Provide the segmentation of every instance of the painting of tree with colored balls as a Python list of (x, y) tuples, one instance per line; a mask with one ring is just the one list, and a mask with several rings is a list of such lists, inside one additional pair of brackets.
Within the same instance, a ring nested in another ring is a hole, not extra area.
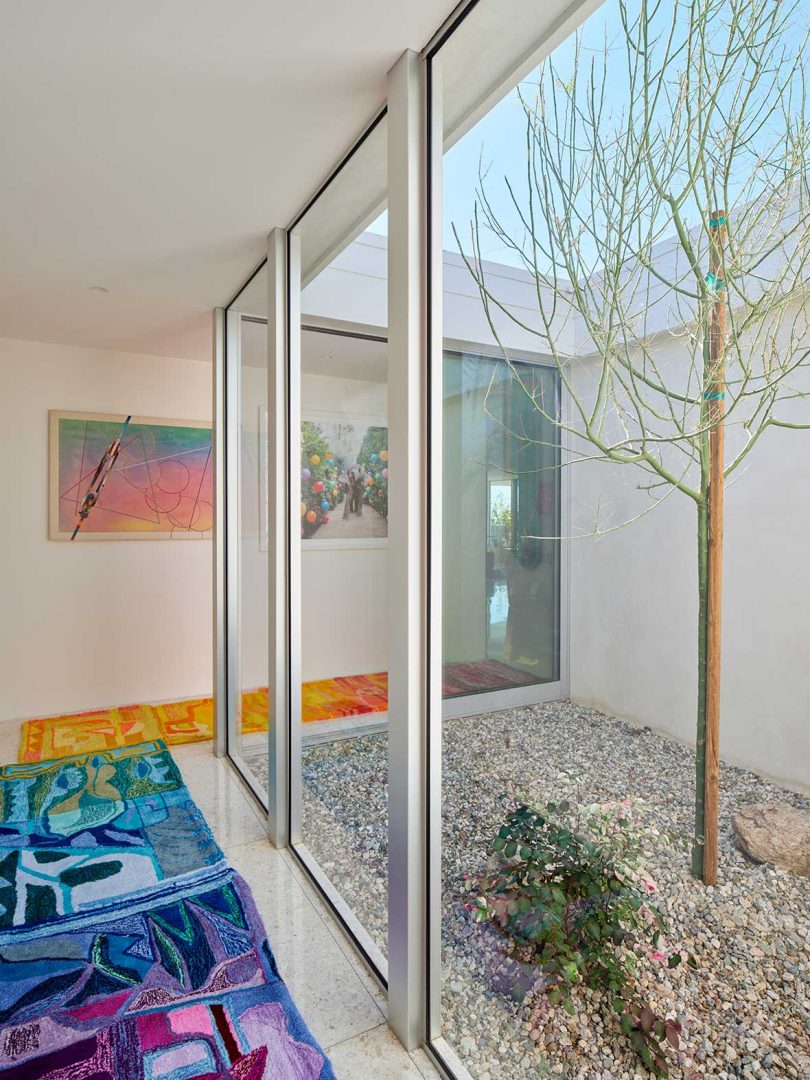
[[(50, 539), (71, 540), (85, 499), (91, 488), (98, 493), (75, 535), (76, 541), (125, 539), (211, 539), (213, 523), (213, 473), (211, 424), (201, 421), (132, 417), (127, 424), (123, 415), (59, 411), (50, 411)], [(99, 491), (97, 470), (118, 438), (121, 446), (109, 469), (102, 469), (103, 482)]]
[(375, 546), (386, 542), (388, 533), (388, 432), (386, 420), (322, 416), (303, 419), (301, 426), (301, 536), (304, 541), (323, 542), (337, 541), (340, 545)]

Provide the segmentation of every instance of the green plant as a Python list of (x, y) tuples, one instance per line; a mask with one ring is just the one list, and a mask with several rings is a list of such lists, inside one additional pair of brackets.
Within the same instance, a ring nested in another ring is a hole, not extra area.
[(542, 970), (547, 1001), (574, 1013), (572, 992), (579, 983), (603, 993), (606, 1005), (617, 1014), (620, 1027), (648, 1069), (658, 1076), (667, 1077), (666, 1044), (679, 1049), (681, 1029), (677, 1020), (658, 1016), (636, 996), (638, 962), (650, 958), (674, 968), (684, 960), (694, 966), (692, 958), (678, 951), (664, 951), (665, 919), (649, 899), (657, 887), (644, 871), (643, 849), (663, 839), (657, 830), (639, 826), (633, 804), (627, 799), (615, 803), (587, 805), (549, 802), (542, 812), (523, 806), (510, 813), (492, 844), (492, 857), (486, 871), (468, 885), (476, 896), (470, 907), (476, 920), (492, 923), (511, 939), (514, 954), (523, 962), (535, 964)]
[(512, 544), (512, 531), (513, 517), (511, 505), (503, 493), (497, 493), (492, 500), (490, 508), (490, 524), (501, 531), (506, 547), (511, 548)]

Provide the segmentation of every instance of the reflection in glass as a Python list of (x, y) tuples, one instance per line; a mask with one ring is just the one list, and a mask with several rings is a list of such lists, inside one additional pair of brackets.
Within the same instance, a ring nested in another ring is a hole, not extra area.
[(238, 555), (237, 584), (239, 676), (229, 750), (247, 780), (263, 797), (267, 797), (268, 757), (268, 570), (269, 564), (267, 524), (267, 330), (265, 321), (241, 317), (239, 321), (239, 353), (237, 400), (238, 458), (237, 541)]
[(454, 697), (552, 681), (558, 678), (557, 594), (558, 590), (558, 438), (555, 426), (541, 416), (531, 402), (541, 395), (549, 402), (557, 401), (557, 375), (549, 368), (467, 354), (446, 353), (444, 361), (444, 495), (443, 518), (444, 562), (444, 697)]
[(300, 467), (302, 666), (302, 841), (384, 955), (387, 942), (387, 607), (387, 492), (388, 484), (387, 347), (385, 340), (302, 330)]
[[(470, 881), (481, 870), (507, 807), (528, 790), (540, 761), (554, 761), (540, 713), (508, 706), (536, 702), (547, 687), (559, 687), (560, 651), (559, 644), (560, 450), (558, 428), (549, 418), (559, 410), (559, 376), (555, 369), (517, 359), (447, 351), (443, 363), (443, 691), (447, 710), (459, 706), (462, 715), (446, 716), (442, 728), (442, 893), (441, 906), (442, 1036), (479, 1073), (497, 1075), (488, 1064), (499, 1059), (505, 1041), (517, 1061), (526, 1056), (525, 1066), (509, 1074), (522, 1078), (536, 1075), (536, 1060), (512, 995), (521, 993), (532, 970), (512, 957), (506, 937), (473, 919)], [(487, 1017), (475, 1041), (467, 1033), (469, 1015)], [(545, 417), (534, 403), (543, 400)]]
[(388, 579), (388, 466), (387, 238), (384, 211), (387, 163), (387, 120), (378, 123), (299, 224), (302, 281), (299, 392), (292, 410), (300, 417), (300, 429), (291, 434), (294, 531), (300, 545), (292, 560), (300, 566), (300, 584), (292, 584), (293, 622), (300, 624), (300, 687), (293, 687), (293, 717), (300, 717), (300, 730), (294, 733), (293, 841), (312, 872), (347, 910), (347, 924), (380, 970), (384, 970), (388, 936)]

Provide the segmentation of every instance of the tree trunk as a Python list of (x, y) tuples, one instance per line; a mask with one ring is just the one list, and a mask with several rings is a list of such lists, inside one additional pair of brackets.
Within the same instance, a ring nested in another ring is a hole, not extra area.
[[(703, 882), (714, 886), (717, 876), (719, 813), (718, 804), (721, 654), (722, 565), (723, 559), (724, 471), (724, 430), (722, 419), (718, 419), (711, 431), (711, 476), (709, 490), (708, 517), (706, 663), (706, 706), (705, 757)], [(722, 398), (712, 403), (722, 407)]]
[(697, 537), (698, 589), (699, 604), (698, 619), (698, 666), (695, 797), (695, 824), (692, 854), (692, 872), (695, 877), (703, 877), (705, 824), (705, 806), (704, 802), (706, 767), (705, 753), (706, 747), (706, 676), (707, 654), (708, 598), (708, 511), (705, 497), (698, 505)]

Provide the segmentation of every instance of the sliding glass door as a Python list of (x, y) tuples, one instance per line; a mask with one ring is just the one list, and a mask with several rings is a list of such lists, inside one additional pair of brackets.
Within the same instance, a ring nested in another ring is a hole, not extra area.
[(535, 700), (538, 686), (559, 683), (559, 445), (556, 427), (534, 409), (532, 402), (541, 398), (555, 411), (559, 402), (558, 376), (550, 368), (524, 360), (445, 350), (443, 359), (442, 566), (443, 598), (443, 695), (446, 701), (445, 715)]
[[(551, 418), (560, 408), (559, 377), (550, 367), (523, 359), (445, 350), (442, 364), (441, 566), (435, 570), (442, 582), (442, 721), (430, 723), (433, 769), (428, 784), (442, 790), (430, 843), (441, 852), (440, 877), (429, 912), (433, 924), (433, 1033), (445, 1048), (445, 1058), (478, 1066), (471, 1075), (490, 1071), (488, 1064), (500, 1043), (525, 1040), (513, 1006), (529, 973), (509, 959), (506, 938), (475, 920), (471, 885), (484, 869), (505, 814), (532, 788), (541, 760), (545, 769), (554, 769), (555, 747), (543, 704), (564, 697), (561, 673), (560, 443), (554, 422), (539, 415), (534, 403), (541, 399)], [(469, 1016), (486, 1016), (485, 1044), (469, 1035)], [(518, 1076), (536, 1076), (534, 1063)]]
[[(772, 185), (778, 213), (762, 215), (749, 166), (715, 198), (711, 143), (721, 176), (731, 142), (681, 95), (686, 85), (733, 118), (748, 95), (703, 74), (739, 63), (778, 88), (778, 76), (757, 61), (764, 23), (732, 4), (685, 5), (604, 3), (599, 0), (471, 0), (455, 13), (422, 54), (405, 51), (388, 73), (386, 107), (293, 222), (270, 233), (267, 261), (224, 314), (226, 345), (217, 390), (217, 505), (218, 704), (227, 697), (227, 753), (267, 811), (271, 838), (292, 850), (388, 990), (388, 1022), (409, 1050), (423, 1043), (454, 1080), (533, 1080), (541, 1076), (623, 1076), (665, 1069), (657, 1055), (680, 1046), (678, 1015), (695, 1024), (680, 948), (664, 952), (651, 893), (682, 894), (689, 881), (660, 836), (692, 829), (692, 784), (682, 780), (656, 804), (662, 780), (693, 767), (685, 747), (579, 703), (602, 701), (619, 715), (654, 723), (692, 692), (677, 651), (690, 598), (660, 591), (662, 557), (678, 557), (676, 516), (629, 542), (601, 536), (632, 526), (684, 484), (706, 456), (706, 419), (725, 398), (736, 411), (753, 367), (734, 343), (743, 382), (703, 371), (703, 350), (722, 369), (723, 325), (746, 307), (743, 289), (728, 308), (721, 261), (746, 231), (769, 236), (796, 209), (796, 148)], [(796, 112), (798, 67), (787, 45), (787, 78), (750, 140), (736, 141), (768, 185), (767, 140)], [(576, 554), (577, 694), (569, 696), (569, 551)], [(785, 331), (803, 326), (802, 295), (789, 289), (770, 314)], [(695, 805), (713, 814), (714, 759), (698, 755)], [(718, 27), (735, 37), (746, 22), (755, 27), (744, 48), (716, 47)], [(779, 366), (775, 336), (763, 367), (764, 386)], [(778, 264), (779, 242), (754, 262), (764, 273)], [(659, 673), (679, 671), (674, 706)], [(673, 622), (661, 615), (673, 600), (686, 605)]]

